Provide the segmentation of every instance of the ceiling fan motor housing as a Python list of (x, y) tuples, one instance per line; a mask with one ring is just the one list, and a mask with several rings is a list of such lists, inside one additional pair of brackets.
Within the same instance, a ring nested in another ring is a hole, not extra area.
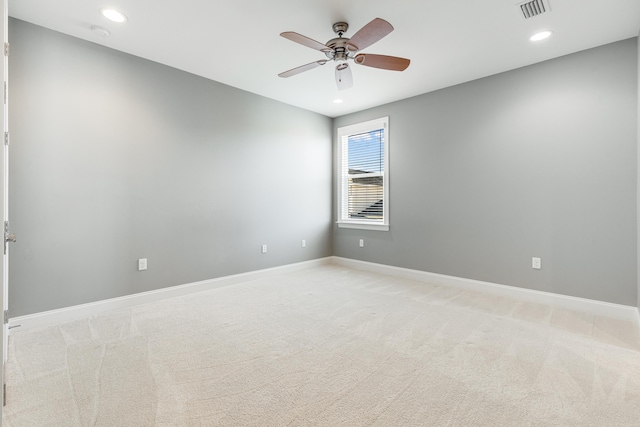
[(347, 50), (347, 46), (350, 39), (340, 37), (329, 40), (325, 45), (332, 50), (324, 53), (328, 58), (338, 60), (347, 60), (349, 51)]

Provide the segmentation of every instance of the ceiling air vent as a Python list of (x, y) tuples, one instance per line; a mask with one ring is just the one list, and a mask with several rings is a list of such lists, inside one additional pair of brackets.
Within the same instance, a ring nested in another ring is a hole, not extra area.
[(546, 5), (544, 0), (533, 0), (522, 3), (519, 3), (518, 6), (519, 7), (523, 17), (527, 19), (540, 15), (550, 10), (547, 2)]

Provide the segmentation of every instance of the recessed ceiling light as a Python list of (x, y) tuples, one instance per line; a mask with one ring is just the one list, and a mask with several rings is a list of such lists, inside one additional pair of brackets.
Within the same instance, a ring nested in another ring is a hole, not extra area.
[(537, 33), (530, 37), (530, 40), (535, 42), (536, 41), (540, 41), (546, 39), (552, 35), (554, 33), (551, 31), (546, 30), (548, 31), (544, 31)]
[(339, 104), (343, 102), (343, 100), (341, 99), (334, 99), (333, 101), (334, 103)]
[(102, 9), (101, 11), (102, 15), (113, 22), (122, 23), (127, 21), (127, 17), (121, 12), (114, 9)]

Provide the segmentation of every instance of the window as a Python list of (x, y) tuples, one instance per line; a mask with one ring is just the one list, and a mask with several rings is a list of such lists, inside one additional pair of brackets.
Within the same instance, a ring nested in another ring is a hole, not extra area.
[(344, 227), (387, 231), (389, 227), (389, 209), (388, 202), (389, 198), (388, 129), (388, 117), (378, 119), (345, 127), (338, 128), (338, 161), (339, 165), (338, 190), (338, 227)]

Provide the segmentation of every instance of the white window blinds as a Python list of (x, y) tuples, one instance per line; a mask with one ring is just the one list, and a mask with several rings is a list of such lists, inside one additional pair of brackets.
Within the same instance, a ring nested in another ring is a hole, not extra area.
[(384, 118), (339, 129), (340, 169), (340, 208), (338, 224), (342, 226), (359, 225), (384, 226), (388, 229), (388, 166), (387, 161), (388, 142), (387, 127), (388, 119)]

